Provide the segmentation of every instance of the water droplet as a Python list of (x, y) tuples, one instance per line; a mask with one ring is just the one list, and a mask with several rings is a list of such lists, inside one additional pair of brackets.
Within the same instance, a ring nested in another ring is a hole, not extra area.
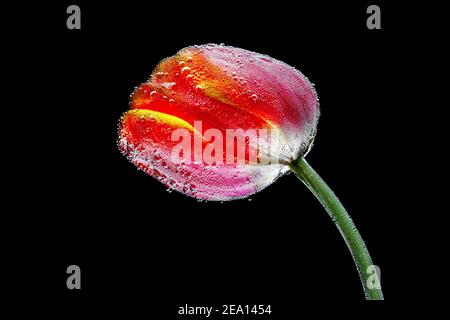
[(173, 82), (166, 82), (161, 85), (164, 86), (166, 88), (170, 89), (177, 83)]
[(190, 68), (186, 66), (187, 67), (183, 67), (181, 70), (181, 74), (185, 74), (190, 73), (191, 69)]
[(272, 61), (270, 57), (264, 55), (260, 55), (259, 58), (261, 60), (267, 62), (272, 63)]

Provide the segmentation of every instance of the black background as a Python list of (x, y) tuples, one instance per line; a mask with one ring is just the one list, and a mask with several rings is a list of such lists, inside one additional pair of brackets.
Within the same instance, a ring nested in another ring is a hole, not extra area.
[[(199, 202), (176, 192), (168, 193), (163, 185), (138, 170), (119, 153), (116, 144), (118, 119), (128, 108), (128, 98), (134, 87), (145, 81), (160, 60), (191, 44), (222, 43), (266, 54), (298, 68), (316, 85), (322, 112), (315, 144), (307, 159), (341, 199), (361, 232), (376, 264), (381, 267), (383, 290), (387, 300), (396, 299), (399, 287), (408, 280), (399, 276), (402, 272), (398, 220), (404, 213), (398, 210), (396, 184), (386, 181), (402, 166), (394, 154), (402, 149), (399, 124), (394, 116), (402, 108), (397, 94), (404, 76), (402, 46), (410, 35), (398, 18), (402, 10), (376, 0), (382, 11), (382, 30), (368, 30), (366, 8), (371, 2), (333, 4), (322, 2), (292, 4), (283, 2), (197, 3), (92, 3), (77, 1), (81, 8), (82, 30), (66, 29), (66, 7), (73, 3), (39, 4), (24, 12), (29, 28), (18, 22), (11, 28), (21, 29), (23, 37), (14, 39), (17, 45), (28, 39), (21, 53), (24, 58), (16, 67), (29, 66), (27, 80), (20, 83), (17, 98), (24, 103), (23, 114), (29, 116), (25, 124), (33, 134), (21, 139), (33, 157), (18, 160), (24, 169), (19, 192), (26, 196), (16, 202), (14, 225), (20, 230), (11, 241), (21, 244), (14, 260), (22, 275), (14, 280), (20, 295), (30, 293), (75, 312), (92, 305), (102, 312), (114, 310), (142, 311), (149, 316), (175, 318), (179, 306), (186, 304), (207, 305), (236, 304), (272, 304), (272, 318), (280, 319), (299, 314), (313, 302), (344, 302), (335, 312), (345, 311), (347, 304), (365, 305), (363, 291), (349, 252), (334, 225), (311, 193), (292, 175), (285, 176), (268, 188), (246, 200), (223, 203)], [(82, 272), (82, 290), (66, 289), (66, 267), (72, 264), (80, 265)], [(31, 288), (28, 274), (34, 274)]]

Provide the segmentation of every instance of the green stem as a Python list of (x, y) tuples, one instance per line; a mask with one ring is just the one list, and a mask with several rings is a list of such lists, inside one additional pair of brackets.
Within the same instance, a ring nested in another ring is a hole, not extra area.
[(367, 284), (373, 277), (373, 272), (368, 272), (368, 267), (373, 265), (370, 255), (361, 236), (348, 213), (334, 193), (311, 166), (306, 161), (302, 156), (290, 164), (291, 169), (303, 183), (304, 183), (320, 202), (336, 225), (344, 239), (351, 253), (361, 280), (366, 298), (368, 300), (383, 300), (383, 296), (381, 288), (369, 288)]

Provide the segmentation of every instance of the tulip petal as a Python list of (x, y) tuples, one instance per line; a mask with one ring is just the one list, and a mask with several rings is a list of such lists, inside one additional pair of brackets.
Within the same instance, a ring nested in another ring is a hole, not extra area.
[(277, 124), (280, 130), (284, 135), (293, 159), (297, 158), (306, 152), (314, 136), (320, 113), (317, 96), (313, 86), (301, 72), (286, 64), (270, 57), (242, 49), (226, 46), (207, 45), (195, 47), (199, 54), (206, 56), (209, 62), (220, 70), (226, 68), (233, 78), (239, 82), (238, 94), (230, 96), (230, 100), (235, 104), (271, 123)]
[(224, 201), (247, 197), (263, 189), (287, 171), (287, 167), (280, 164), (270, 164), (266, 165), (254, 164), (229, 164), (207, 165), (200, 163), (174, 163), (171, 153), (177, 141), (172, 141), (171, 134), (175, 129), (185, 128), (192, 133), (194, 129), (186, 122), (176, 117), (148, 110), (130, 110), (123, 116), (119, 127), (119, 148), (128, 158), (134, 164), (140, 169), (157, 179), (168, 187), (196, 198), (205, 200)]

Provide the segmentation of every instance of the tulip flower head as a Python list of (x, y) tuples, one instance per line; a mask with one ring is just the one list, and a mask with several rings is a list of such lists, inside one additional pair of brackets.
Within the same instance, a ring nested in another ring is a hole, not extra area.
[(301, 72), (282, 62), (265, 55), (229, 46), (211, 44), (184, 48), (175, 55), (161, 61), (150, 76), (149, 80), (138, 87), (131, 95), (130, 110), (122, 116), (119, 127), (119, 148), (137, 167), (165, 184), (170, 188), (199, 199), (224, 201), (247, 197), (265, 188), (289, 170), (289, 163), (307, 153), (312, 145), (319, 116), (319, 106), (316, 93), (311, 83)]

